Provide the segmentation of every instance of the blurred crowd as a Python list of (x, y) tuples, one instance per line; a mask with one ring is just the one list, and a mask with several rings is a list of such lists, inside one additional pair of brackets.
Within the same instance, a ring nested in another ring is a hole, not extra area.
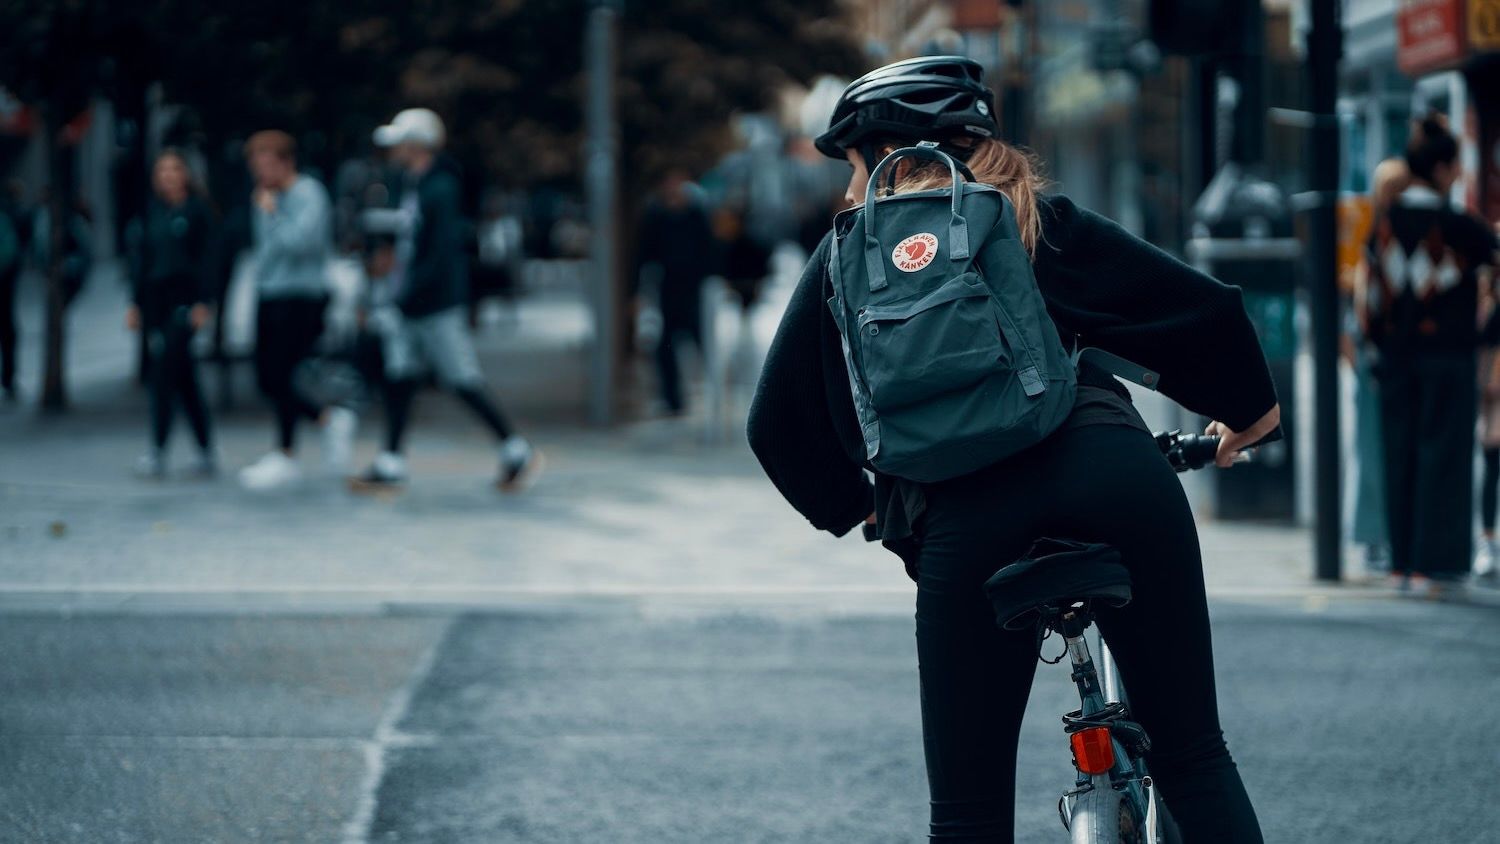
[[(185, 473), (169, 465), (174, 426), (183, 417), (195, 448), (185, 475), (210, 479), (222, 471), (210, 402), (198, 369), (203, 362), (219, 362), (221, 382), (247, 364), (274, 420), (266, 454), (234, 473), (245, 488), (273, 491), (303, 478), (302, 433), (316, 431), (324, 470), (346, 477), (356, 493), (398, 488), (407, 481), (406, 444), (420, 390), (431, 385), (453, 394), (497, 444), (496, 485), (503, 490), (523, 489), (545, 463), (487, 384), (474, 343), (482, 300), (495, 296), (513, 305), (523, 291), (522, 257), (545, 254), (579, 274), (590, 236), (576, 202), (544, 192), (528, 197), (491, 193), (472, 204), (475, 185), (446, 150), (445, 121), (430, 109), (403, 110), (371, 134), (371, 152), (339, 164), (328, 183), (301, 162), (295, 137), (273, 128), (255, 133), (242, 146), (246, 196), (209, 195), (202, 154), (191, 146), (161, 148), (150, 166), (150, 202), (123, 227), (125, 273), (132, 294), (123, 322), (140, 337), (141, 379), (148, 391), (148, 447), (133, 467), (141, 478), (159, 480)], [(706, 174), (670, 168), (641, 202), (630, 226), (628, 293), (637, 333), (632, 345), (655, 369), (647, 404), (662, 416), (681, 416), (689, 410), (684, 371), (704, 371), (705, 282), (719, 279), (746, 319), (758, 299), (778, 243), (803, 242), (809, 251), (826, 228), (844, 181), (818, 158), (790, 156), (781, 139), (751, 132), (742, 148)], [(15, 402), (15, 289), (23, 264), (50, 267), (46, 197), (30, 207), (13, 188), (0, 221), (0, 349), (7, 400)], [(65, 298), (72, 300), (89, 276), (91, 233), (81, 204), (62, 243)], [(353, 441), (360, 424), (383, 423), (380, 452), (367, 467), (351, 467)]]

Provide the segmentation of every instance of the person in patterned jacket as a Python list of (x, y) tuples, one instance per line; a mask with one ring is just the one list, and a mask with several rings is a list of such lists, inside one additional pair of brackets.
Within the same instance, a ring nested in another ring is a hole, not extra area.
[(1496, 265), (1497, 238), (1491, 228), (1451, 205), (1447, 198), (1460, 173), (1459, 143), (1440, 116), (1433, 113), (1416, 122), (1405, 155), (1411, 181), (1377, 220), (1368, 246), (1371, 277), (1364, 321), (1380, 354), (1375, 373), (1379, 381), (1393, 576), (1401, 588), (1420, 592), (1441, 591), (1457, 586), (1469, 571), (1472, 545), (1474, 419), (1477, 411), (1477, 354), (1481, 345), (1495, 345), (1500, 321), (1480, 329), (1480, 270)]

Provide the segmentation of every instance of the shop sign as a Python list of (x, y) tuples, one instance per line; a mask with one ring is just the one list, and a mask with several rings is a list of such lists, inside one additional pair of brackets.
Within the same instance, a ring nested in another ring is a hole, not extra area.
[(1459, 64), (1466, 55), (1464, 0), (1403, 0), (1397, 12), (1397, 62), (1402, 71), (1413, 76), (1451, 68)]

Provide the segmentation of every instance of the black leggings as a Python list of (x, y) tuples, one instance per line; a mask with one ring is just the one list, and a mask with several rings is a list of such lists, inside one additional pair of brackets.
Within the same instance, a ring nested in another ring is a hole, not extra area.
[(317, 420), (321, 413), (321, 408), (302, 395), (295, 387), (294, 374), (298, 365), (313, 354), (323, 331), (323, 312), (327, 302), (323, 298), (291, 297), (263, 300), (258, 304), (255, 357), (258, 386), (273, 404), (278, 424), (278, 447), (289, 452), (295, 445), (295, 429), (299, 419)]
[(698, 353), (702, 355), (702, 320), (695, 312), (685, 315), (670, 315), (665, 316), (661, 335), (656, 351), (656, 358), (663, 401), (669, 411), (676, 413), (682, 411), (685, 406), (679, 358), (679, 350), (685, 342), (691, 342)]
[(1133, 580), (1134, 600), (1124, 608), (1099, 611), (1098, 623), (1109, 642), (1130, 695), (1132, 712), (1153, 740), (1148, 764), (1188, 844), (1262, 842), (1258, 822), (1220, 729), (1201, 557), (1194, 522), (1181, 486), (1146, 432), (1121, 425), (1095, 425), (1062, 431), (1020, 455), (969, 476), (925, 487), (929, 506), (921, 522), (922, 543), (916, 612), (924, 741), (931, 796), (931, 840), (946, 842), (1012, 842), (1017, 741), (1038, 657), (1034, 633), (999, 630), (981, 585), (996, 569), (1022, 555), (1034, 539), (1043, 536), (1109, 543), (1119, 550)]
[(176, 404), (180, 403), (200, 449), (207, 450), (212, 446), (208, 414), (199, 386), (191, 346), (194, 334), (182, 315), (175, 317), (164, 326), (147, 330), (147, 340), (150, 365), (149, 381), (153, 446), (158, 449), (164, 449), (169, 439)]
[[(386, 450), (398, 454), (402, 452), (405, 433), (409, 424), (411, 407), (419, 385), (414, 378), (388, 381), (385, 390), (385, 402), (387, 418)], [(512, 436), (513, 428), (509, 420), (494, 401), (483, 391), (482, 386), (450, 387), (455, 395), (488, 427), (498, 440), (503, 441)]]

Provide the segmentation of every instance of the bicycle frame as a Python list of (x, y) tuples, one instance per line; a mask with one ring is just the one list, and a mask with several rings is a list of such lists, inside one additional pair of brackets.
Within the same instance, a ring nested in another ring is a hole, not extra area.
[[(1089, 648), (1089, 643), (1082, 631), (1076, 636), (1063, 636), (1068, 646), (1068, 660), (1073, 666), (1073, 681), (1079, 688), (1083, 719), (1102, 713), (1109, 705), (1100, 676)], [(1115, 767), (1109, 771), (1110, 785), (1123, 784), (1134, 805), (1145, 808), (1146, 796), (1136, 765), (1120, 740), (1113, 735), (1109, 742), (1115, 747)], [(1079, 787), (1092, 783), (1092, 778), (1085, 774), (1079, 774)], [(1110, 657), (1110, 667), (1113, 667), (1113, 657)]]
[[(1084, 719), (1103, 713), (1112, 701), (1108, 698), (1118, 696), (1119, 684), (1112, 657), (1099, 636), (1101, 655), (1108, 660), (1104, 674), (1116, 695), (1107, 694), (1091, 654), (1085, 634), (1092, 621), (1086, 609), (1080, 618), (1078, 611), (1066, 612), (1058, 624), (1066, 644), (1074, 681), (1079, 691), (1081, 700), (1080, 715)], [(1149, 804), (1145, 786), (1150, 783), (1137, 768), (1138, 762), (1127, 751), (1123, 743), (1112, 732), (1111, 743), (1113, 748), (1114, 764), (1107, 775), (1107, 781), (1100, 782), (1106, 775), (1091, 776), (1080, 772), (1074, 792), (1089, 787), (1123, 787), (1138, 815), (1138, 821), (1145, 822)]]
[[(1095, 625), (1095, 642), (1099, 652), (1098, 666), (1102, 693), (1107, 704), (1118, 703), (1125, 705), (1128, 711), (1129, 704), (1116, 663), (1101, 630)], [(1148, 839), (1153, 842), (1160, 840), (1165, 833), (1161, 828), (1158, 806), (1159, 798), (1156, 794), (1144, 759), (1136, 759), (1134, 766), (1142, 784), (1146, 785), (1144, 821)]]

